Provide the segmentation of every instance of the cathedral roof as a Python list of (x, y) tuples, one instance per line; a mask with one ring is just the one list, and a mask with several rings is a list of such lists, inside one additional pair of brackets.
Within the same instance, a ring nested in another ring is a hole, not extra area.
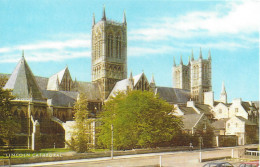
[(61, 82), (66, 72), (70, 72), (68, 71), (68, 67), (65, 68), (57, 73), (51, 76), (48, 81), (47, 90), (59, 90), (59, 85)]
[(18, 63), (15, 69), (9, 78), (5, 86), (4, 85), (4, 89), (12, 89), (12, 93), (19, 99), (29, 99), (31, 98), (37, 100), (43, 100), (43, 97), (39, 87), (33, 74), (24, 57), (22, 57), (20, 61)]
[(43, 77), (35, 76), (36, 82), (37, 80), (38, 86), (39, 86), (41, 90), (46, 90), (47, 89), (48, 81), (49, 79), (47, 77)]
[(160, 97), (165, 100), (169, 103), (175, 104), (178, 103), (187, 103), (185, 102), (189, 101), (190, 97), (190, 92), (187, 90), (175, 88), (169, 87), (156, 87), (155, 92), (157, 95), (158, 93)]
[[(109, 96), (114, 96), (117, 94), (115, 93), (121, 91), (125, 91), (127, 90), (130, 85), (131, 87), (131, 80), (130, 82), (129, 78), (122, 80), (117, 82), (116, 84), (112, 90)], [(134, 83), (133, 87), (135, 87), (142, 77), (143, 75), (146, 78), (144, 73), (141, 73), (135, 76), (133, 76)]]
[(77, 91), (80, 93), (85, 93), (87, 97), (88, 100), (93, 101), (97, 100), (101, 100), (101, 93), (99, 87), (99, 85), (97, 83), (87, 82), (76, 81), (77, 86), (75, 87), (77, 87)]
[(64, 107), (69, 107), (73, 106), (76, 100), (79, 93), (77, 92), (61, 91), (57, 91), (43, 90), (43, 94), (46, 98), (51, 99), (51, 105), (55, 106)]

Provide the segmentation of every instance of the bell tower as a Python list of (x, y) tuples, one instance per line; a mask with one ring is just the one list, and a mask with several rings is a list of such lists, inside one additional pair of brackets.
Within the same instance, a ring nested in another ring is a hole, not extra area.
[(105, 7), (104, 6), (103, 11), (102, 19), (96, 23), (94, 14), (93, 16), (92, 35), (92, 78), (92, 82), (99, 84), (101, 90), (102, 96), (103, 101), (106, 99), (116, 83), (121, 80), (127, 78), (127, 25), (125, 11), (123, 17), (123, 22), (117, 22), (107, 19), (105, 11)]

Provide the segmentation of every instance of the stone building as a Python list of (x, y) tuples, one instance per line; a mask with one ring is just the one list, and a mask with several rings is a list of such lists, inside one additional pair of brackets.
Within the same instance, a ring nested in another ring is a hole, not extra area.
[(203, 60), (201, 48), (200, 50), (199, 59), (197, 60), (194, 59), (193, 51), (192, 50), (191, 57), (191, 61), (190, 59), (188, 65), (184, 65), (182, 59), (182, 55), (180, 59), (180, 63), (177, 67), (174, 58), (173, 71), (173, 86), (174, 88), (185, 89), (190, 91), (192, 100), (197, 101), (195, 102), (203, 103), (204, 99), (204, 92), (208, 92), (212, 90), (211, 77), (211, 52), (209, 51), (208, 55), (208, 59), (204, 59)]

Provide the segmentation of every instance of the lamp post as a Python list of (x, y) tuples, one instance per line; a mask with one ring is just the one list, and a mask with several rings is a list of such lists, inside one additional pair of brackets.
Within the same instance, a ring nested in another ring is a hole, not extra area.
[(202, 162), (202, 145), (203, 139), (200, 135), (199, 139), (200, 143), (200, 156), (199, 159), (200, 157), (199, 162)]
[(205, 133), (206, 133), (207, 126), (206, 123), (206, 118), (204, 117), (203, 119), (204, 123), (204, 127), (202, 133), (199, 138), (200, 144), (200, 155), (199, 162), (202, 162), (202, 149), (203, 139), (202, 135)]
[(111, 159), (113, 159), (113, 124), (111, 124)]

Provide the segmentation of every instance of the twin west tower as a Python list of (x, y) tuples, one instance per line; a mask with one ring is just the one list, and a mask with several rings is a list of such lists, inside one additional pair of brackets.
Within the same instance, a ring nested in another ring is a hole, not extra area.
[(127, 78), (127, 25), (125, 13), (124, 12), (123, 18), (123, 22), (121, 23), (106, 19), (105, 7), (103, 13), (102, 19), (97, 23), (95, 21), (95, 17), (93, 14), (92, 37), (92, 78), (92, 82), (100, 84), (99, 85), (102, 93), (101, 98), (106, 99), (118, 80), (119, 81)]
[(182, 60), (182, 56), (180, 59), (180, 63), (177, 67), (174, 58), (173, 67), (173, 87), (176, 88), (190, 90), (192, 100), (196, 101), (200, 103), (203, 103), (204, 99), (204, 92), (208, 92), (212, 90), (211, 77), (211, 55), (210, 50), (208, 54), (208, 59), (204, 59), (203, 60), (201, 48), (199, 58), (198, 60), (194, 60), (193, 50), (191, 56), (191, 60), (189, 59), (188, 65), (184, 65)]

